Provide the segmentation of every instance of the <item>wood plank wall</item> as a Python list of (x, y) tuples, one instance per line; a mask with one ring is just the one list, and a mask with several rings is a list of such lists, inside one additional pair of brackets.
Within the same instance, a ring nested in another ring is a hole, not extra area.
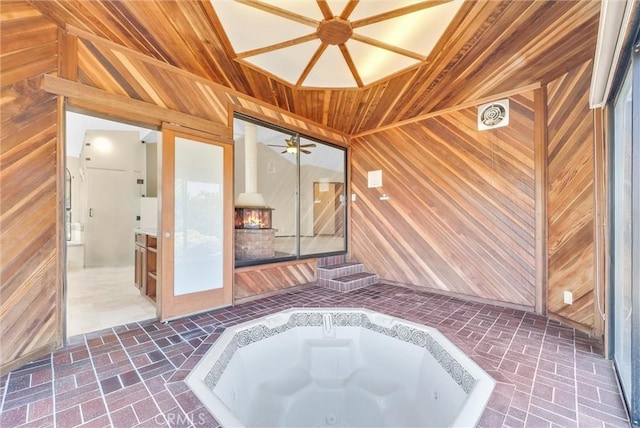
[[(548, 312), (590, 329), (599, 327), (594, 324), (594, 268), (595, 253), (594, 246), (594, 132), (593, 113), (589, 108), (588, 97), (592, 65), (590, 61), (548, 84), (548, 204)], [(563, 290), (572, 291), (574, 303), (570, 306), (563, 303)]]
[(60, 316), (62, 301), (59, 272), (60, 255), (57, 251), (57, 239), (59, 239), (57, 178), (56, 161), (57, 154), (58, 114), (57, 97), (39, 89), (43, 73), (57, 73), (58, 27), (25, 2), (3, 2), (0, 14), (1, 52), (0, 80), (1, 84), (0, 182), (0, 335), (2, 342), (0, 349), (0, 376), (12, 369), (60, 346), (62, 339)]
[[(510, 97), (510, 126), (482, 132), (477, 131), (475, 107), (444, 114), (415, 123), (356, 138), (352, 142), (351, 191), (357, 195), (357, 201), (352, 204), (351, 231), (352, 257), (361, 261), (382, 279), (532, 308), (535, 303), (535, 189), (534, 166), (534, 101), (533, 91)], [(367, 188), (367, 172), (379, 169), (383, 172), (383, 188)], [(388, 202), (379, 199), (383, 193), (389, 197)]]
[(313, 259), (273, 265), (267, 265), (252, 267), (239, 268), (235, 270), (234, 279), (234, 300), (250, 297), (275, 291), (283, 290), (290, 287), (314, 282), (317, 261)]

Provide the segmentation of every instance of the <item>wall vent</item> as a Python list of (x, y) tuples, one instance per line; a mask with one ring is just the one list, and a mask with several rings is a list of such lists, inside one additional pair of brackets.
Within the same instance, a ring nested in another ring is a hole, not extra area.
[(478, 124), (478, 130), (482, 131), (484, 130), (493, 129), (506, 126), (509, 124), (509, 98), (500, 100), (478, 106), (478, 116), (477, 120)]

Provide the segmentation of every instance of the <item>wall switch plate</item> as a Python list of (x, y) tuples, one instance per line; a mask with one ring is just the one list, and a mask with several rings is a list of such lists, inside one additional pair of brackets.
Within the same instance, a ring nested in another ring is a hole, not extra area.
[(573, 296), (571, 291), (566, 291), (566, 289), (563, 293), (563, 300), (564, 304), (572, 305), (573, 303)]
[(354, 192), (351, 196), (351, 201), (354, 202), (357, 200), (357, 197), (355, 193)]

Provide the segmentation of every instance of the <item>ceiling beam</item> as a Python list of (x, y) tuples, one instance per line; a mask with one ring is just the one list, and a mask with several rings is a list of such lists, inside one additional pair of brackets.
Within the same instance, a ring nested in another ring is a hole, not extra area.
[(339, 48), (349, 68), (354, 79), (359, 87), (364, 87), (364, 84), (359, 74), (355, 64), (350, 54), (346, 45), (340, 43)]
[(330, 7), (327, 2), (326, 0), (317, 0), (317, 3), (320, 9), (325, 20), (330, 20), (333, 18), (333, 14)]
[(235, 58), (242, 59), (285, 48), (289, 47), (310, 41), (318, 38), (317, 33), (311, 33), (311, 34), (282, 42), (264, 47), (242, 52), (237, 54)]
[(304, 81), (311, 71), (317, 62), (328, 46), (324, 41), (318, 48), (303, 71), (300, 77), (296, 83), (296, 86), (301, 86)]
[(408, 57), (415, 59), (419, 61), (426, 61), (426, 56), (392, 45), (385, 43), (375, 39), (354, 33), (351, 37), (351, 39), (356, 40), (369, 45), (376, 47), (399, 54)]
[(427, 1), (392, 10), (376, 15), (365, 18), (352, 22), (353, 29), (360, 27), (395, 18), (415, 12), (444, 4), (453, 0), (434, 0), (432, 1)]
[(340, 18), (347, 20), (359, 2), (359, 0), (350, 0), (346, 5), (343, 10), (340, 16)]
[(51, 75), (45, 74), (41, 84), (41, 89), (51, 93), (68, 97), (70, 105), (105, 114), (112, 117), (123, 118), (138, 123), (158, 126), (165, 122), (174, 123), (189, 128), (199, 130), (226, 138), (231, 139), (232, 135), (231, 128), (223, 124), (175, 110), (168, 109), (157, 105), (116, 94), (107, 91), (64, 79)]
[(266, 12), (275, 15), (300, 23), (306, 25), (316, 28), (320, 23), (317, 21), (295, 13), (257, 0), (236, 0), (237, 2)]

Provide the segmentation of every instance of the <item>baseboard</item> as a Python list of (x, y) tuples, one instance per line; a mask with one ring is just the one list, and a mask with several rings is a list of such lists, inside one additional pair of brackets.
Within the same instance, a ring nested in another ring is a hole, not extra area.
[(604, 336), (594, 334), (594, 329), (569, 319), (553, 313), (547, 313), (548, 318), (575, 329), (576, 330), (585, 333), (591, 337), (599, 338), (602, 340)]
[(284, 288), (254, 295), (238, 298), (234, 298), (233, 305), (237, 305), (273, 296), (287, 293), (293, 291), (297, 291), (307, 289), (315, 286), (315, 282), (307, 283)]
[(27, 354), (9, 362), (5, 363), (0, 366), (0, 377), (4, 377), (6, 375), (10, 372), (39, 359), (40, 359), (46, 355), (51, 353), (57, 349), (58, 349), (62, 346), (55, 344), (48, 344), (48, 345), (33, 351)]
[(463, 300), (480, 303), (487, 304), (529, 312), (535, 312), (535, 308), (532, 306), (527, 306), (496, 300), (490, 299), (458, 293), (437, 289), (394, 281), (383, 279), (379, 279), (380, 283), (398, 286), (418, 291), (424, 291), (440, 295), (457, 298)]

